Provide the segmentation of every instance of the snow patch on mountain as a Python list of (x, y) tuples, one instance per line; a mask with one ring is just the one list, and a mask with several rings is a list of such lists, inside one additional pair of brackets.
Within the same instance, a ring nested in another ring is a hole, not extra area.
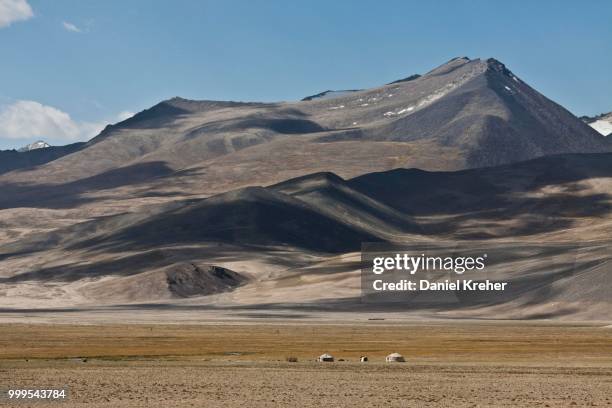
[(598, 120), (590, 124), (590, 126), (594, 128), (596, 130), (603, 135), (608, 135), (612, 134), (612, 122), (610, 121), (602, 120)]
[(39, 140), (33, 143), (27, 145), (18, 149), (19, 152), (27, 152), (29, 151), (51, 147), (52, 146), (44, 141)]
[(612, 112), (608, 112), (610, 113), (601, 114), (597, 116), (593, 117), (583, 116), (581, 119), (588, 124), (602, 135), (607, 136), (612, 134)]

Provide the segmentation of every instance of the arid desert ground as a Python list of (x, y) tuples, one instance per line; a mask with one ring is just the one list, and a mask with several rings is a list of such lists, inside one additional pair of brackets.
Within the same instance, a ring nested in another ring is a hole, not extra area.
[[(3, 387), (66, 386), (70, 393), (70, 401), (54, 404), (66, 407), (134, 407), (167, 406), (230, 407), (322, 406), (439, 407), (529, 407), (612, 406), (612, 327), (595, 323), (581, 324), (534, 322), (419, 322), (367, 321), (359, 323), (310, 324), (278, 320), (263, 324), (250, 323), (186, 325), (87, 325), (3, 324), (0, 333), (0, 383)], [(401, 352), (406, 358), (406, 363), (384, 363), (384, 357), (391, 352)], [(337, 359), (332, 363), (317, 363), (315, 358), (325, 351)], [(359, 363), (360, 355), (368, 355), (369, 363)], [(297, 357), (298, 362), (286, 362), (287, 357)], [(13, 406), (29, 406), (21, 401)]]

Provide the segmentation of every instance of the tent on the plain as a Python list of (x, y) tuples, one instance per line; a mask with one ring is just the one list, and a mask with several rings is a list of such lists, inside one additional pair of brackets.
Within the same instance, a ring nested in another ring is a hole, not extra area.
[(386, 358), (386, 362), (405, 362), (405, 359), (401, 354), (397, 353), (391, 353), (393, 354), (389, 354)]
[(319, 362), (332, 362), (334, 361), (334, 357), (331, 355), (326, 353), (321, 355), (320, 355), (318, 359)]

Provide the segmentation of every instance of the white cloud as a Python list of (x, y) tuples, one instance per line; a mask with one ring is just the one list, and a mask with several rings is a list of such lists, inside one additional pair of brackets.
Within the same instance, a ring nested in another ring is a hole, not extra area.
[(73, 120), (70, 115), (56, 108), (33, 101), (21, 100), (0, 108), (0, 138), (17, 139), (48, 138), (65, 141), (87, 140), (96, 135), (104, 128), (104, 123), (81, 122)]
[(15, 22), (27, 20), (33, 17), (33, 12), (31, 7), (26, 0), (0, 0), (0, 28), (8, 26)]
[(134, 112), (126, 111), (121, 111), (117, 116), (117, 120), (119, 121), (123, 121), (130, 118), (134, 116), (135, 113)]
[(79, 33), (83, 31), (75, 25), (69, 22), (63, 21), (62, 24), (65, 30)]

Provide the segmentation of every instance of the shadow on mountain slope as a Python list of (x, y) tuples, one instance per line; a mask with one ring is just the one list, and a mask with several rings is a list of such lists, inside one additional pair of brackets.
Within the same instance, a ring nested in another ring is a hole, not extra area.
[(152, 217), (141, 223), (99, 238), (88, 240), (75, 245), (75, 249), (89, 247), (121, 249), (142, 249), (159, 246), (207, 242), (220, 242), (251, 245), (288, 245), (321, 252), (345, 252), (359, 247), (361, 242), (379, 240), (374, 236), (356, 227), (331, 218), (315, 210), (300, 200), (260, 187), (251, 187), (209, 198), (177, 210), (166, 212)]
[(85, 193), (131, 185), (135, 185), (151, 181), (153, 179), (168, 175), (173, 172), (164, 162), (146, 162), (111, 170), (104, 173), (72, 182), (60, 184), (36, 185), (8, 184), (2, 186), (2, 197), (0, 197), (0, 209), (20, 207), (45, 208), (73, 208), (95, 199), (80, 196)]
[[(399, 239), (404, 235), (419, 236), (443, 236), (468, 239), (482, 239), (494, 237), (518, 237), (570, 228), (578, 219), (607, 217), (612, 211), (611, 196), (604, 187), (590, 189), (587, 181), (612, 177), (612, 154), (592, 154), (544, 158), (512, 165), (455, 172), (430, 172), (401, 169), (365, 175), (346, 181), (331, 173), (319, 173), (290, 180), (268, 187), (249, 187), (205, 199), (189, 200), (154, 209), (149, 213), (117, 215), (87, 222), (23, 243), (4, 248), (6, 253), (23, 253), (25, 247), (37, 250), (54, 245), (64, 245), (72, 249), (91, 249), (112, 251), (143, 250), (167, 246), (214, 242), (246, 245), (295, 247), (317, 252), (340, 253), (359, 250), (361, 243)], [(122, 173), (89, 181), (86, 186), (104, 187), (129, 182)], [(66, 190), (49, 188), (49, 194), (57, 194), (58, 201), (66, 196)], [(167, 170), (162, 164), (146, 169), (163, 175)], [(79, 192), (79, 183), (71, 186), (73, 193)]]
[[(604, 203), (611, 197), (604, 192), (581, 197), (575, 195), (582, 187), (571, 184), (602, 177), (612, 177), (612, 153), (600, 154), (567, 155), (546, 157), (504, 166), (452, 172), (431, 172), (415, 169), (398, 169), (385, 172), (371, 173), (348, 180), (347, 184), (352, 188), (406, 214), (422, 216), (463, 214), (472, 216), (481, 211), (494, 213), (499, 212), (514, 211), (514, 215), (527, 209), (556, 212), (560, 215), (577, 216), (585, 212), (595, 215), (607, 212), (611, 208)], [(546, 187), (557, 187), (558, 191), (537, 195), (538, 191)], [(590, 206), (584, 207), (584, 202), (590, 202)]]

